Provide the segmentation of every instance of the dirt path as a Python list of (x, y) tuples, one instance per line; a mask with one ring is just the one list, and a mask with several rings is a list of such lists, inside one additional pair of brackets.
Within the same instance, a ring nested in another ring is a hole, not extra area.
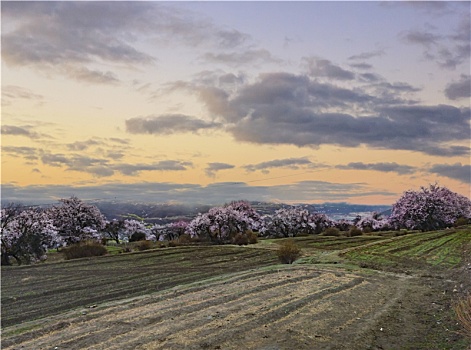
[[(419, 310), (410, 310), (421, 297), (418, 293), (423, 288), (413, 278), (389, 274), (368, 275), (321, 269), (310, 266), (280, 268), (267, 268), (231, 274), (205, 282), (174, 288), (158, 294), (107, 304), (8, 328), (2, 342), (2, 349), (171, 349), (257, 349), (261, 350), (294, 349), (427, 349), (419, 343), (429, 329), (417, 327), (420, 323), (416, 318)], [(414, 343), (417, 347), (405, 347)], [(398, 330), (402, 336), (397, 340)], [(31, 331), (20, 331), (29, 327)], [(413, 324), (413, 330), (406, 331)], [(15, 335), (15, 327), (20, 334)]]

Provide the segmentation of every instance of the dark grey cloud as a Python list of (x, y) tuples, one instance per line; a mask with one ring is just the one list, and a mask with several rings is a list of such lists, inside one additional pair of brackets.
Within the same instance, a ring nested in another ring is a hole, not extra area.
[(192, 47), (199, 46), (208, 49), (233, 49), (243, 46), (247, 49), (252, 43), (249, 35), (233, 29), (217, 26), (210, 20), (167, 4), (152, 2), (74, 2), (2, 2), (2, 18), (3, 28), (9, 28), (2, 32), (2, 59), (9, 66), (31, 66), (70, 77), (79, 81), (97, 84), (115, 84), (120, 82), (120, 78), (112, 71), (103, 71), (96, 68), (95, 63), (118, 64), (125, 67), (142, 68), (143, 66), (155, 64), (158, 59), (145, 52), (139, 44), (143, 40), (160, 45), (187, 45)]
[(258, 171), (259, 170), (264, 173), (268, 173), (269, 169), (276, 168), (280, 168), (299, 169), (300, 166), (312, 165), (313, 164), (306, 156), (301, 158), (294, 158), (278, 159), (259, 163), (255, 164), (251, 164), (243, 166), (243, 168), (250, 172)]
[(66, 198), (74, 195), (84, 200), (99, 199), (104, 199), (126, 201), (135, 201), (137, 197), (141, 202), (155, 203), (176, 202), (191, 204), (200, 204), (219, 205), (235, 200), (243, 199), (252, 201), (285, 202), (328, 201), (354, 202), (356, 198), (366, 197), (372, 195), (391, 196), (391, 203), (397, 199), (398, 194), (385, 191), (371, 191), (366, 184), (358, 183), (337, 183), (317, 181), (305, 181), (287, 185), (275, 186), (254, 186), (241, 182), (229, 182), (215, 183), (205, 186), (194, 184), (180, 184), (164, 182), (152, 182), (128, 184), (112, 183), (101, 185), (82, 185), (77, 187), (61, 185), (33, 185), (21, 187), (10, 184), (2, 184), (2, 204), (11, 202), (27, 204), (57, 203), (57, 198)]
[(411, 166), (398, 164), (394, 162), (367, 163), (359, 162), (352, 162), (346, 165), (338, 165), (335, 167), (339, 169), (350, 170), (371, 170), (383, 172), (395, 172), (402, 175), (405, 174), (410, 174), (414, 173), (417, 169)]
[[(419, 89), (405, 83), (391, 83), (385, 80), (368, 84), (363, 87), (343, 88), (331, 83), (324, 83), (307, 75), (279, 72), (261, 74), (255, 82), (242, 84), (235, 92), (230, 93), (221, 88), (180, 82), (172, 88), (183, 88), (197, 95), (207, 108), (211, 117), (218, 122), (239, 141), (263, 144), (289, 144), (300, 146), (316, 147), (325, 144), (353, 147), (364, 145), (379, 149), (410, 150), (434, 155), (449, 156), (460, 156), (469, 154), (469, 147), (453, 145), (453, 141), (461, 143), (469, 138), (470, 109), (453, 107), (448, 105), (426, 106), (420, 105), (418, 101), (407, 99)], [(199, 129), (192, 126), (197, 121), (188, 116), (188, 129)]]
[(355, 74), (352, 72), (344, 69), (328, 60), (315, 57), (303, 58), (308, 67), (309, 74), (314, 77), (325, 77), (330, 79), (347, 80), (351, 80), (355, 79)]
[(444, 92), (447, 98), (451, 100), (456, 100), (466, 98), (470, 99), (471, 95), (471, 75), (462, 75), (459, 81), (448, 84)]
[(208, 177), (215, 177), (216, 173), (219, 171), (224, 170), (231, 169), (235, 168), (235, 165), (230, 164), (226, 163), (216, 162), (210, 162), (212, 163), (208, 163), (208, 165), (205, 169), (205, 172)]
[(203, 130), (209, 130), (221, 127), (219, 123), (205, 121), (188, 116), (179, 114), (171, 114), (167, 115), (142, 117), (137, 117), (125, 120), (126, 131), (135, 134), (146, 134), (165, 135), (175, 133), (180, 133), (189, 132), (196, 133)]
[(460, 163), (456, 163), (454, 164), (434, 164), (429, 170), (429, 172), (437, 174), (441, 176), (448, 177), (460, 181), (464, 183), (471, 183), (471, 165), (463, 165)]

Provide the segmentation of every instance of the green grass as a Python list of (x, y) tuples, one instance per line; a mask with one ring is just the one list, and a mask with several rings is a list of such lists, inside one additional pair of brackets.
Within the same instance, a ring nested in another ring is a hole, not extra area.
[(385, 267), (424, 267), (451, 268), (460, 264), (462, 260), (462, 253), (465, 246), (471, 244), (471, 227), (467, 227), (460, 229), (446, 230), (411, 234), (406, 236), (398, 237), (378, 244), (352, 249), (342, 254), (345, 257), (354, 262)]

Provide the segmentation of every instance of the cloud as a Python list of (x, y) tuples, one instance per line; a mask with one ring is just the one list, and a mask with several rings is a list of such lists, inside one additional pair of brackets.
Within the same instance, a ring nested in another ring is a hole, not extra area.
[[(251, 36), (231, 28), (220, 27), (208, 19), (170, 5), (152, 2), (117, 2), (112, 4), (105, 2), (6, 2), (2, 4), (2, 28), (9, 28), (2, 32), (2, 60), (9, 66), (32, 66), (47, 73), (54, 73), (67, 76), (78, 81), (96, 84), (115, 84), (121, 81), (113, 71), (96, 69), (104, 63), (115, 67), (119, 66), (139, 69), (156, 63), (158, 59), (145, 51), (140, 43), (146, 41), (162, 46), (179, 46), (202, 47), (206, 49), (231, 50), (244, 46), (246, 50), (251, 44)], [(270, 54), (267, 52), (247, 51), (244, 57)]]
[(434, 164), (429, 170), (429, 172), (437, 174), (441, 176), (448, 177), (459, 181), (465, 183), (471, 183), (471, 165), (463, 165), (460, 163), (456, 163), (451, 165), (447, 164)]
[(310, 76), (317, 77), (325, 77), (330, 79), (347, 80), (351, 80), (355, 79), (355, 74), (352, 72), (344, 69), (328, 60), (315, 57), (311, 57), (307, 58), (304, 58), (304, 60), (307, 64)]
[(23, 146), (2, 146), (1, 149), (2, 153), (6, 153), (14, 157), (22, 157), (28, 160), (37, 160), (38, 158), (38, 152), (36, 148)]
[(250, 172), (252, 172), (260, 170), (264, 173), (269, 173), (269, 169), (276, 168), (280, 168), (299, 169), (300, 166), (309, 165), (313, 164), (307, 157), (303, 157), (301, 158), (295, 158), (279, 159), (263, 162), (257, 164), (253, 164), (245, 165), (243, 168)]
[[(391, 149), (414, 150), (431, 154), (436, 154), (445, 150), (462, 156), (470, 150), (457, 147), (440, 145), (447, 142), (469, 140), (469, 130), (470, 110), (443, 105), (429, 106), (387, 105), (391, 102), (400, 102), (399, 97), (394, 101), (388, 97), (383, 99), (355, 90), (347, 90), (328, 84), (321, 84), (302, 76), (277, 73), (262, 76), (258, 82), (246, 86), (229, 103), (230, 110), (224, 115), (230, 115), (234, 125), (230, 130), (236, 139), (256, 143), (281, 144), (316, 147), (325, 144), (329, 144), (353, 147), (364, 145), (380, 149)], [(364, 115), (355, 115), (334, 111), (354, 110), (355, 106), (366, 109)], [(395, 86), (383, 85), (382, 89), (410, 91), (410, 87), (406, 85)], [(455, 127), (449, 128), (451, 122)]]
[(404, 33), (402, 39), (407, 42), (413, 44), (417, 44), (422, 45), (428, 48), (435, 44), (437, 44), (440, 39), (441, 41), (441, 37), (432, 33), (423, 31), (415, 30), (411, 30)]
[(208, 165), (205, 169), (205, 172), (208, 177), (215, 177), (216, 173), (217, 172), (223, 170), (231, 169), (235, 168), (235, 166), (231, 164), (218, 162), (210, 162), (212, 163), (208, 163)]
[(202, 130), (208, 130), (220, 128), (220, 124), (213, 122), (208, 122), (188, 116), (179, 114), (169, 114), (167, 115), (140, 117), (133, 118), (125, 120), (126, 130), (127, 132), (135, 134), (145, 134), (166, 135), (174, 133), (182, 133), (189, 132), (196, 133)]
[(350, 64), (351, 67), (359, 69), (366, 70), (373, 68), (374, 67), (370, 64), (364, 62), (360, 62), (358, 63), (354, 63)]
[(42, 104), (44, 100), (44, 96), (34, 93), (29, 89), (14, 85), (8, 85), (3, 87), (2, 88), (2, 105), (10, 105), (13, 101), (18, 100), (28, 100)]
[(203, 55), (203, 59), (204, 59), (212, 63), (222, 63), (230, 65), (235, 65), (238, 67), (245, 64), (253, 64), (257, 62), (280, 62), (280, 60), (273, 57), (271, 53), (267, 50), (263, 49), (248, 49), (243, 51), (223, 53), (215, 53), (209, 52)]
[(112, 72), (101, 72), (88, 67), (95, 62), (102, 62), (128, 64), (153, 64), (154, 58), (134, 47), (133, 28), (139, 20), (149, 20), (149, 14), (145, 12), (151, 9), (150, 5), (143, 3), (138, 5), (130, 2), (117, 3), (110, 7), (107, 3), (93, 2), (86, 3), (76, 2), (40, 2), (35, 4), (27, 3), (6, 3), (2, 5), (2, 21), (7, 24), (10, 30), (2, 33), (2, 57), (5, 63), (12, 66), (33, 66), (67, 75), (78, 80), (99, 83), (115, 83), (117, 79)]
[(460, 81), (448, 84), (444, 92), (447, 98), (451, 100), (456, 100), (464, 98), (471, 98), (471, 75), (461, 75)]
[(20, 136), (24, 136), (29, 138), (34, 139), (38, 138), (40, 136), (38, 133), (31, 131), (32, 126), (22, 126), (6, 125), (2, 125), (1, 128), (1, 134), (5, 135)]
[(395, 172), (401, 175), (414, 173), (416, 170), (416, 168), (411, 166), (405, 165), (401, 165), (394, 162), (377, 163), (352, 162), (346, 165), (338, 165), (335, 167), (339, 169), (350, 170), (371, 170), (383, 172)]
[[(222, 87), (207, 86), (193, 82), (175, 82), (170, 89), (183, 89), (197, 96), (206, 107), (210, 117), (214, 120), (210, 125), (205, 121), (188, 116), (184, 116), (185, 127), (177, 119), (167, 127), (159, 127), (158, 118), (151, 118), (148, 127), (128, 127), (128, 131), (153, 132), (159, 133), (195, 131), (203, 127), (224, 129), (231, 134), (236, 140), (259, 144), (289, 144), (301, 147), (318, 147), (322, 145), (335, 145), (347, 147), (357, 147), (363, 145), (377, 149), (408, 150), (443, 156), (460, 156), (469, 154), (469, 147), (454, 145), (469, 140), (470, 109), (445, 105), (425, 106), (409, 98), (420, 89), (409, 84), (400, 82), (391, 83), (378, 76), (379, 81), (351, 88), (340, 87), (332, 83), (326, 83), (303, 74), (278, 72), (260, 74), (257, 80), (239, 85), (236, 90), (227, 91)], [(143, 125), (142, 118), (137, 118), (137, 125)]]
[(365, 52), (355, 55), (350, 56), (348, 59), (351, 60), (364, 60), (369, 59), (375, 57), (383, 56), (385, 53), (386, 52), (382, 49), (378, 50), (377, 50)]
[(67, 144), (67, 148), (70, 150), (75, 151), (82, 151), (88, 149), (89, 147), (98, 145), (103, 144), (103, 142), (91, 139), (84, 141), (77, 141), (73, 143)]
[[(135, 164), (129, 163), (111, 163), (108, 159), (91, 157), (77, 154), (73, 154), (51, 153), (42, 151), (40, 159), (43, 164), (54, 167), (63, 167), (68, 171), (77, 171), (91, 174), (95, 176), (104, 177), (112, 176), (117, 172), (127, 176), (135, 176), (144, 171), (184, 171), (193, 166), (192, 162), (177, 160), (166, 160), (150, 163), (139, 163)], [(106, 154), (107, 158), (116, 159), (122, 158), (122, 154), (118, 153), (115, 154), (111, 151)]]
[(149, 164), (121, 164), (113, 165), (111, 168), (120, 172), (124, 175), (134, 176), (143, 171), (182, 171), (187, 170), (187, 168), (193, 166), (192, 162), (179, 161), (175, 160), (165, 160)]
[(317, 181), (304, 181), (286, 185), (274, 186), (252, 186), (242, 182), (226, 182), (214, 183), (206, 186), (195, 184), (182, 184), (163, 182), (150, 182), (129, 184), (117, 183), (111, 183), (100, 185), (85, 185), (77, 186), (55, 185), (33, 185), (21, 187), (10, 184), (2, 184), (2, 203), (9, 202), (31, 204), (55, 203), (60, 198), (66, 198), (75, 195), (84, 200), (95, 199), (127, 201), (135, 201), (137, 195), (142, 203), (154, 203), (177, 202), (191, 204), (200, 204), (219, 205), (235, 200), (243, 199), (253, 201), (284, 202), (340, 201), (345, 202), (372, 195), (378, 195), (391, 196), (391, 203), (396, 199), (397, 194), (385, 191), (372, 191), (363, 183), (337, 183)]
[(471, 49), (471, 24), (469, 11), (464, 11), (459, 22), (455, 28), (453, 28), (451, 33), (446, 35), (439, 35), (435, 34), (430, 30), (411, 30), (401, 33), (400, 37), (404, 42), (415, 45), (420, 45), (423, 49), (423, 56), (428, 60), (436, 62), (441, 67), (447, 69), (455, 69), (456, 67), (469, 61)]

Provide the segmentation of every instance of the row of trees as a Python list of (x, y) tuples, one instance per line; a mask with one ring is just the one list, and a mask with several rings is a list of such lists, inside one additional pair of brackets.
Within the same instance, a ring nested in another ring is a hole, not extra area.
[(407, 228), (405, 229), (428, 231), (452, 226), (458, 219), (468, 222), (471, 218), (471, 200), (436, 184), (417, 191), (406, 191), (393, 206), (391, 215), (387, 218), (375, 213), (367, 217), (359, 217), (352, 221), (342, 220), (335, 221), (320, 213), (312, 213), (302, 207), (289, 207), (280, 209), (272, 215), (261, 216), (247, 201), (237, 201), (223, 206), (211, 208), (207, 213), (197, 215), (191, 222), (180, 221), (165, 225), (148, 225), (141, 221), (133, 219), (107, 221), (97, 207), (86, 203), (75, 197), (60, 200), (59, 205), (48, 208), (22, 208), (12, 205), (1, 210), (1, 265), (10, 265), (12, 257), (18, 264), (29, 263), (45, 259), (47, 250), (73, 244), (87, 240), (97, 240), (110, 239), (117, 242), (139, 240), (173, 240), (185, 234), (219, 244), (235, 242), (235, 238), (258, 232), (258, 236), (273, 237), (293, 237), (300, 234), (318, 234), (332, 226), (344, 231), (354, 226), (363, 230), (374, 231)]

